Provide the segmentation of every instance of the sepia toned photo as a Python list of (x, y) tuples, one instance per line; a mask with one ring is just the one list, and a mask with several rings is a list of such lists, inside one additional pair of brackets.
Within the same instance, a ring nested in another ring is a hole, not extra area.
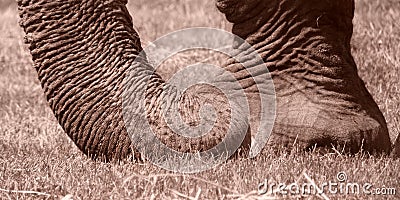
[(1, 0), (0, 8), (0, 199), (263, 199), (400, 199), (400, 0), (216, 0), (210, 1), (184, 0)]

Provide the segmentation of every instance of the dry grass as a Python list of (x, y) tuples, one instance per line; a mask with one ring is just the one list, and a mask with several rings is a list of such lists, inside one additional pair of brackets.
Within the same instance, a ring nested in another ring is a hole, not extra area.
[[(6, 10), (3, 6), (8, 5), (7, 1), (0, 1), (0, 47), (0, 199), (55, 199), (59, 198), (72, 199), (234, 199), (277, 199), (282, 198), (329, 199), (400, 199), (400, 161), (382, 157), (367, 157), (360, 154), (352, 157), (337, 154), (320, 155), (313, 153), (284, 154), (280, 156), (266, 155), (253, 160), (244, 159), (232, 160), (212, 170), (198, 174), (186, 175), (170, 173), (147, 164), (126, 163), (117, 165), (94, 162), (82, 155), (62, 131), (47, 105), (25, 46), (22, 44), (23, 35), (17, 24), (17, 17), (15, 7)], [(353, 39), (353, 54), (359, 67), (359, 72), (385, 115), (392, 139), (400, 132), (400, 84), (398, 79), (400, 75), (400, 23), (400, 2), (396, 0), (358, 0), (355, 23), (355, 35)], [(213, 6), (212, 1), (184, 0), (158, 0), (154, 1), (136, 0), (128, 5), (134, 16), (135, 25), (140, 33), (144, 45), (166, 33), (183, 28), (198, 26), (209, 26), (229, 30), (229, 25)], [(307, 183), (314, 182), (318, 185), (328, 181), (336, 181), (336, 174), (342, 171), (347, 173), (349, 182), (370, 183), (377, 187), (392, 187), (397, 189), (397, 196), (363, 196), (351, 195), (347, 196), (330, 194), (318, 196), (281, 196), (272, 194), (261, 196), (257, 195), (257, 185), (267, 179), (275, 183)]]

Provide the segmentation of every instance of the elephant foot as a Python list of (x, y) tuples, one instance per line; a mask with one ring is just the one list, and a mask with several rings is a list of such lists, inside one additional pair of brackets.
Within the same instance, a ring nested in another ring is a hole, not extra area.
[[(276, 120), (274, 126), (273, 132), (268, 143), (271, 146), (282, 146), (292, 148), (296, 146), (306, 150), (319, 149), (323, 148), (327, 150), (334, 148), (336, 151), (347, 153), (357, 153), (363, 151), (370, 153), (389, 153), (391, 145), (387, 129), (382, 116), (371, 111), (371, 107), (376, 111), (377, 107), (371, 98), (369, 107), (366, 110), (362, 105), (358, 105), (353, 102), (347, 102), (342, 99), (327, 99), (323, 97), (319, 99), (309, 98), (303, 94), (299, 94), (278, 98), (278, 104)], [(320, 103), (323, 98), (325, 103)]]

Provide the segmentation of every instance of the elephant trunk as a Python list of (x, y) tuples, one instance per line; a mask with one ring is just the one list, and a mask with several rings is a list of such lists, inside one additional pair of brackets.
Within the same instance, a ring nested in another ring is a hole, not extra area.
[(94, 158), (109, 160), (116, 158), (123, 158), (131, 154), (131, 144), (125, 129), (120, 110), (121, 105), (120, 96), (121, 84), (124, 77), (124, 73), (132, 62), (132, 56), (138, 55), (142, 49), (138, 35), (134, 29), (127, 10), (124, 6), (126, 1), (30, 1), (19, 0), (18, 5), (20, 19), (20, 25), (24, 30), (26, 34), (25, 40), (29, 46), (36, 71), (46, 97), (50, 106), (63, 129), (82, 151)]
[[(133, 27), (132, 20), (126, 7), (127, 0), (108, 0), (104, 1), (90, 0), (49, 1), (43, 0), (18, 0), (20, 23), (26, 34), (25, 39), (29, 46), (38, 76), (50, 106), (63, 129), (82, 151), (93, 158), (102, 159), (106, 161), (125, 158), (134, 152), (131, 140), (126, 128), (124, 120), (138, 121), (134, 112), (126, 119), (123, 115), (123, 102), (124, 84), (130, 84), (132, 88), (146, 89), (145, 100), (146, 114), (150, 125), (155, 129), (158, 137), (165, 143), (180, 151), (200, 150), (213, 145), (224, 137), (223, 133), (218, 132), (208, 137), (204, 137), (188, 140), (170, 135), (172, 131), (163, 122), (159, 108), (166, 107), (173, 109), (180, 109), (182, 113), (191, 116), (195, 114), (200, 103), (207, 101), (214, 92), (203, 88), (203, 92), (196, 96), (188, 94), (179, 94), (174, 88), (163, 81), (146, 62), (146, 58), (140, 53), (142, 49), (139, 37)], [(214, 132), (225, 130), (228, 123), (225, 119), (217, 123), (217, 128)], [(230, 114), (224, 106), (217, 108), (217, 114), (225, 116)], [(124, 80), (131, 72), (132, 78)], [(132, 91), (131, 95), (143, 95)], [(139, 131), (133, 134), (143, 134)], [(225, 101), (222, 97), (221, 102)]]

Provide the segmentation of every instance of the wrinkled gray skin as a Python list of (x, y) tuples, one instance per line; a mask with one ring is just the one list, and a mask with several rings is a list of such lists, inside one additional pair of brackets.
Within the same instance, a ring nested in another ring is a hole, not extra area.
[[(151, 66), (134, 62), (142, 49), (138, 35), (133, 28), (132, 20), (126, 8), (127, 0), (110, 0), (100, 1), (94, 0), (40, 1), (18, 0), (18, 6), (21, 19), (20, 24), (24, 29), (38, 76), (50, 106), (63, 129), (82, 151), (93, 158), (107, 161), (123, 159), (131, 155), (139, 156), (131, 144), (122, 115), (122, 95), (123, 81), (129, 69), (134, 69), (138, 77), (130, 83), (134, 86), (143, 87), (143, 80), (149, 80), (148, 91), (146, 98), (147, 115), (151, 125), (159, 139), (176, 150), (187, 152), (206, 150), (221, 142), (231, 120), (239, 132), (248, 130), (244, 119), (229, 119), (230, 111), (225, 97), (217, 91), (206, 86), (192, 88), (180, 98), (173, 86), (167, 84), (157, 74), (153, 74)], [(233, 32), (254, 46), (261, 55), (272, 74), (277, 94), (277, 117), (269, 145), (285, 146), (289, 147), (297, 144), (304, 148), (319, 146), (343, 145), (348, 152), (356, 152), (363, 149), (369, 152), (390, 152), (390, 143), (386, 123), (380, 111), (357, 74), (356, 66), (350, 53), (350, 40), (352, 33), (352, 22), (354, 7), (354, 2), (346, 0), (291, 0), (277, 1), (255, 0), (217, 1), (217, 6), (234, 25)], [(167, 128), (159, 113), (160, 107), (167, 105), (174, 109), (178, 109), (187, 123), (196, 125), (200, 104), (211, 103), (217, 111), (218, 119), (210, 135), (195, 139), (179, 138)], [(251, 106), (250, 135), (254, 134), (259, 120), (260, 102), (259, 91), (253, 79), (241, 70), (241, 66), (229, 61), (225, 67), (235, 75), (245, 89)], [(245, 137), (244, 146), (250, 145), (249, 137)], [(262, 66), (255, 65), (253, 68), (262, 70)]]
[[(269, 145), (290, 146), (295, 142), (304, 148), (337, 145), (352, 153), (358, 152), (361, 148), (368, 152), (390, 152), (391, 144), (385, 119), (357, 73), (356, 65), (351, 54), (350, 42), (353, 30), (354, 1), (347, 0), (217, 0), (217, 7), (233, 25), (233, 33), (243, 38), (255, 48), (262, 57), (272, 75), (277, 95), (277, 113), (272, 135), (269, 141)], [(253, 115), (258, 112), (258, 108), (253, 106)]]
[[(132, 20), (126, 8), (127, 0), (61, 0), (57, 1), (43, 0), (36, 1), (30, 0), (18, 0), (18, 7), (21, 20), (20, 24), (26, 34), (25, 39), (29, 46), (38, 76), (50, 106), (63, 129), (79, 148), (86, 154), (95, 159), (100, 159), (106, 161), (123, 159), (133, 155), (140, 158), (139, 154), (131, 143), (125, 124), (141, 121), (137, 110), (123, 115), (124, 98), (133, 105), (140, 104), (131, 100), (145, 96), (145, 114), (152, 129), (160, 140), (169, 147), (181, 152), (205, 151), (221, 143), (231, 123), (234, 128), (233, 136), (246, 132), (248, 128), (247, 118), (235, 119), (230, 119), (231, 111), (226, 97), (218, 90), (208, 85), (200, 85), (190, 88), (181, 94), (173, 86), (168, 84), (157, 74), (153, 73), (153, 68), (148, 64), (144, 55), (138, 53), (142, 51), (139, 37), (133, 27)], [(201, 105), (209, 103), (215, 108), (217, 119), (210, 133), (200, 138), (188, 138), (179, 136), (169, 129), (160, 112), (162, 108), (167, 111), (171, 109), (179, 111), (184, 121), (191, 126), (197, 126), (200, 120), (199, 113)], [(243, 144), (248, 147), (250, 142), (247, 138)], [(131, 134), (143, 134), (142, 130)], [(147, 89), (145, 94), (140, 94), (143, 89)]]

